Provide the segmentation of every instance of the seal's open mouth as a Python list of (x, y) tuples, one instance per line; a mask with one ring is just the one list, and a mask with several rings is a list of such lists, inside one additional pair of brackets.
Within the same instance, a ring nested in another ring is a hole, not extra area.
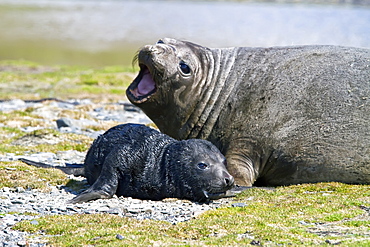
[(142, 103), (149, 99), (156, 91), (157, 89), (156, 84), (150, 71), (146, 65), (140, 64), (140, 71), (138, 75), (134, 80), (127, 90), (128, 96), (134, 103)]

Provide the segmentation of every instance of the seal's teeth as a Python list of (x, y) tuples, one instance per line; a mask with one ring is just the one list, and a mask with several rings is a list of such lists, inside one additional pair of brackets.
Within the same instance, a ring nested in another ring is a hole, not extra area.
[(204, 190), (203, 191), (203, 192), (206, 198), (209, 198), (208, 192)]

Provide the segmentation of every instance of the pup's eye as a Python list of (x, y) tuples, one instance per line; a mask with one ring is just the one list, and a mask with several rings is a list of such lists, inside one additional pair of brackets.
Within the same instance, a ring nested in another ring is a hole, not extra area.
[(208, 168), (208, 164), (201, 162), (202, 163), (198, 163), (197, 165), (199, 169), (203, 170)]
[(184, 74), (190, 74), (191, 71), (190, 68), (185, 62), (181, 61), (179, 65), (181, 70)]

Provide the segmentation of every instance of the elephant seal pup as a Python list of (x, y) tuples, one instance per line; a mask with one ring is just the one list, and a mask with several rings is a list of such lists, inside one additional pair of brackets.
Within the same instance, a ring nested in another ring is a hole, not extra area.
[(217, 146), (226, 157), (228, 162), (228, 171), (234, 176), (236, 184), (248, 186), (255, 185), (273, 186), (315, 182), (332, 181), (361, 184), (370, 182), (370, 50), (366, 49), (332, 46), (307, 46), (264, 48), (236, 48), (212, 49), (188, 42), (165, 38), (156, 44), (144, 46), (138, 53), (139, 74), (126, 91), (130, 101), (139, 107), (151, 118), (161, 131), (177, 139), (199, 138), (208, 140)]
[[(141, 199), (159, 200), (171, 197), (196, 201), (205, 201), (219, 198), (226, 195), (226, 191), (232, 188), (234, 181), (233, 177), (228, 173), (225, 166), (226, 160), (217, 148), (209, 142), (204, 140), (194, 140), (178, 141), (144, 125), (132, 124), (124, 124), (113, 127), (100, 136), (94, 141), (87, 154), (82, 168), (56, 167), (70, 174), (81, 174), (85, 176), (91, 187), (70, 201), (72, 203), (78, 203), (103, 198), (110, 198), (114, 195), (130, 197)], [(25, 163), (36, 166), (47, 167), (51, 166), (30, 161), (25, 159), (20, 159)]]

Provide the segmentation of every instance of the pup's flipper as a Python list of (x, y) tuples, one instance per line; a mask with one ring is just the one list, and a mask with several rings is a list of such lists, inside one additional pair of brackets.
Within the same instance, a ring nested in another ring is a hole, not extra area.
[(60, 170), (67, 174), (78, 176), (85, 176), (83, 164), (72, 164), (69, 166), (54, 166), (39, 162), (37, 162), (23, 158), (20, 158), (19, 160), (29, 165), (30, 165), (43, 168), (55, 168)]

